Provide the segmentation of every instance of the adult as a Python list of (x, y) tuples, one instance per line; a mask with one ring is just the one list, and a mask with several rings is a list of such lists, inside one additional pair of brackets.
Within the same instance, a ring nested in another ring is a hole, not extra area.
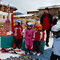
[(56, 14), (53, 18), (53, 25), (56, 25), (58, 20)]
[(49, 40), (49, 36), (52, 24), (52, 16), (49, 12), (49, 8), (45, 8), (45, 12), (44, 13), (41, 17), (40, 23), (42, 24), (44, 32), (46, 29), (46, 46), (49, 47), (49, 43), (48, 45)]
[(60, 24), (60, 16), (59, 14), (57, 24)]

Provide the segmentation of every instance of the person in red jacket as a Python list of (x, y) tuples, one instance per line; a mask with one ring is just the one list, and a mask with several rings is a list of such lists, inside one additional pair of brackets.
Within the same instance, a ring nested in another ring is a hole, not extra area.
[(42, 31), (42, 25), (41, 24), (37, 24), (36, 28), (35, 37), (34, 43), (33, 47), (34, 45), (33, 51), (34, 49), (34, 56), (37, 52), (37, 56), (39, 56), (41, 52), (41, 46), (44, 40), (44, 31)]
[(16, 47), (20, 48), (21, 47), (22, 37), (23, 27), (21, 25), (21, 20), (19, 19), (17, 19), (15, 23), (17, 24), (14, 26), (13, 36), (14, 36), (13, 46), (14, 50)]
[(44, 32), (46, 29), (46, 46), (49, 47), (49, 43), (48, 45), (49, 41), (49, 36), (51, 28), (53, 25), (52, 15), (49, 13), (49, 8), (45, 8), (45, 12), (44, 13), (41, 17), (40, 23), (42, 24)]

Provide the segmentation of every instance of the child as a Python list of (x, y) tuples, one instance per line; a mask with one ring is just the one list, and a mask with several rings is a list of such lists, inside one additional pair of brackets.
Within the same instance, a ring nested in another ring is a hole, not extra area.
[(42, 25), (41, 24), (37, 24), (36, 29), (35, 35), (34, 48), (34, 56), (37, 52), (37, 56), (39, 56), (41, 52), (41, 46), (44, 40), (44, 32), (42, 30)]
[(14, 30), (13, 34), (14, 36), (13, 47), (15, 50), (16, 47), (20, 48), (21, 47), (22, 37), (23, 27), (19, 24), (21, 24), (21, 20), (19, 19), (17, 19), (15, 23), (17, 24), (14, 26)]
[(33, 46), (33, 40), (35, 37), (35, 32), (33, 28), (32, 30), (33, 25), (30, 21), (28, 24), (27, 22), (27, 30), (26, 28), (24, 35), (25, 43), (25, 47), (26, 51), (25, 49), (25, 54), (29, 54), (28, 53), (32, 54)]
[(53, 26), (51, 30), (52, 30), (54, 36), (52, 37), (54, 38), (53, 45), (53, 50), (51, 55), (50, 60), (58, 60), (56, 59), (60, 60), (60, 24), (57, 24)]

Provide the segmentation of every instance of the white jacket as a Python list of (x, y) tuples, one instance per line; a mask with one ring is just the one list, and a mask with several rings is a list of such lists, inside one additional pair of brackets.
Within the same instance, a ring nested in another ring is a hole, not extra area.
[(60, 20), (59, 21), (58, 19), (57, 24), (60, 24)]

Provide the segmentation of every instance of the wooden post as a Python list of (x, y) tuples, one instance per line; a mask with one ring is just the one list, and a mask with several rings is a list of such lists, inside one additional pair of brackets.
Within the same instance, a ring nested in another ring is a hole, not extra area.
[(13, 17), (13, 12), (11, 15), (11, 21), (12, 33), (14, 29)]

